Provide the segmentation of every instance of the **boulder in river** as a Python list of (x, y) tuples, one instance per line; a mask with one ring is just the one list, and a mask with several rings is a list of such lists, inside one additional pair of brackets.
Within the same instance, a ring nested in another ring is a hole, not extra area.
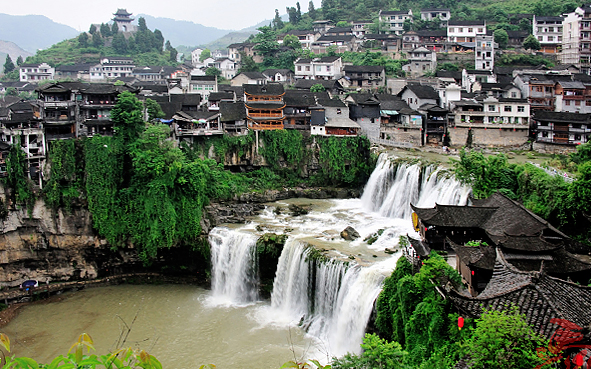
[(359, 233), (358, 233), (353, 227), (349, 226), (345, 228), (340, 234), (343, 239), (351, 241), (356, 239), (360, 237)]

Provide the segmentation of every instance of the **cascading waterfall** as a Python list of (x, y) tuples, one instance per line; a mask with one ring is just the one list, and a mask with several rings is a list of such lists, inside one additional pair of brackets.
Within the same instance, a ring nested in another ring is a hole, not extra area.
[(211, 246), (212, 274), (212, 294), (215, 299), (228, 303), (235, 304), (240, 304), (252, 302), (258, 300), (258, 279), (256, 257), (256, 237), (251, 234), (234, 231), (224, 227), (216, 227), (209, 233), (209, 239)]
[(299, 322), (311, 335), (320, 339), (326, 344), (331, 355), (341, 356), (348, 352), (358, 353), (373, 307), (373, 303), (379, 294), (384, 276), (383, 270), (378, 266), (363, 267), (342, 262), (337, 260), (313, 261), (306, 246), (296, 240), (287, 242), (280, 257), (272, 297), (272, 307), (275, 312), (293, 323)]
[[(330, 228), (333, 224), (344, 224), (329, 218), (309, 215), (309, 221), (316, 224), (299, 223), (303, 231), (288, 238), (279, 258), (271, 296), (271, 306), (264, 307), (265, 320), (270, 319), (275, 323), (301, 325), (310, 335), (319, 339), (326, 345), (325, 349), (333, 356), (341, 356), (348, 352), (359, 353), (361, 343), (377, 297), (381, 291), (384, 278), (394, 269), (398, 254), (366, 266), (351, 262), (317, 259), (308, 244), (302, 240), (320, 229)], [(371, 217), (390, 227), (384, 234), (395, 232), (394, 239), (404, 227), (400, 228), (399, 223), (409, 219), (412, 212), (411, 203), (421, 207), (430, 207), (436, 204), (467, 204), (470, 189), (452, 178), (444, 175), (434, 166), (405, 163), (394, 164), (383, 153), (365, 188), (361, 201), (351, 202), (357, 208), (348, 213), (341, 208), (334, 219), (342, 219), (343, 214), (351, 214), (351, 219), (358, 219), (360, 214), (372, 213)], [(258, 283), (256, 253), (256, 238), (251, 225), (242, 229), (232, 230), (222, 227), (215, 227), (210, 234), (212, 261), (212, 296), (231, 304), (242, 304), (257, 301)], [(277, 219), (275, 214), (270, 210), (261, 217), (264, 223)], [(329, 230), (338, 233), (342, 228)], [(362, 228), (364, 223), (356, 223)]]
[(453, 178), (439, 178), (438, 171), (432, 166), (422, 168), (417, 164), (400, 163), (396, 165), (392, 163), (386, 154), (381, 154), (376, 167), (365, 187), (361, 200), (366, 210), (378, 213), (383, 216), (392, 218), (409, 219), (412, 213), (411, 203), (421, 207), (432, 207), (436, 204), (448, 204), (463, 205), (467, 203), (470, 189)]

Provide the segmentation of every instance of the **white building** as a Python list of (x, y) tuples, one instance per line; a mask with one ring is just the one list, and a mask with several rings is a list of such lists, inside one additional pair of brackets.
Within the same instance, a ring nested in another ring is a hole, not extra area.
[(564, 19), (562, 32), (563, 36), (561, 56), (561, 64), (573, 64), (580, 68), (582, 73), (591, 73), (591, 7), (587, 5), (583, 7), (578, 7), (574, 12), (566, 14)]
[(21, 82), (34, 82), (34, 83), (45, 80), (53, 80), (55, 73), (55, 69), (46, 63), (42, 63), (38, 64), (22, 64), (19, 68), (19, 76)]
[(131, 76), (136, 66), (135, 65), (132, 58), (126, 57), (105, 57), (100, 60), (100, 63), (90, 68), (90, 82), (103, 82), (112, 79)]
[(421, 19), (425, 21), (432, 21), (438, 19), (441, 21), (440, 26), (445, 27), (450, 19), (451, 15), (450, 9), (446, 8), (426, 8), (421, 10)]
[(296, 79), (317, 79), (330, 80), (339, 79), (343, 74), (343, 66), (341, 57), (335, 56), (330, 56), (328, 57), (310, 59), (306, 59), (300, 58), (295, 61), (295, 75)]
[(560, 16), (542, 17), (534, 15), (532, 25), (532, 33), (540, 43), (541, 47), (540, 52), (555, 54), (560, 52), (563, 38), (563, 25), (564, 17)]
[(477, 36), (481, 35), (482, 36), (486, 36), (486, 25), (484, 21), (449, 21), (447, 28), (448, 42), (475, 42)]
[(193, 66), (196, 66), (201, 64), (200, 60), (200, 56), (203, 51), (203, 49), (197, 48), (191, 52), (191, 62)]
[(404, 29), (403, 26), (406, 19), (412, 21), (413, 17), (412, 10), (404, 11), (384, 11), (380, 10), (379, 15), (379, 21), (385, 23), (386, 25), (385, 33), (400, 35), (404, 33)]
[(494, 68), (494, 53), (495, 47), (494, 36), (480, 35), (476, 36), (475, 55), (475, 70), (487, 70), (492, 71)]
[(435, 71), (437, 63), (436, 60), (436, 53), (424, 47), (419, 47), (413, 50), (412, 50), (407, 53), (407, 59), (409, 60), (409, 64), (404, 65), (402, 68), (409, 76), (414, 77), (421, 76), (427, 73)]

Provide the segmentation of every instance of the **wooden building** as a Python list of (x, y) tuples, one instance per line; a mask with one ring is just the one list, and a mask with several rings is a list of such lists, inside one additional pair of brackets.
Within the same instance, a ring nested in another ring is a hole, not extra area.
[(282, 110), (286, 107), (283, 98), (285, 92), (282, 84), (276, 83), (269, 83), (265, 85), (247, 84), (243, 86), (245, 97), (244, 99), (247, 112), (248, 126), (254, 130), (272, 130), (283, 129), (284, 114)]

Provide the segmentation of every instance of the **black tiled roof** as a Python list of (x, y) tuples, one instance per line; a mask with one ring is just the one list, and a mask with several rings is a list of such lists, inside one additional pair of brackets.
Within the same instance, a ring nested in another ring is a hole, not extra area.
[(338, 89), (343, 89), (339, 82), (335, 80), (318, 80), (304, 79), (300, 79), (296, 81), (295, 86), (296, 89), (305, 89), (309, 90), (313, 85), (320, 84), (327, 90)]
[(557, 112), (549, 111), (535, 110), (533, 119), (539, 121), (564, 122), (573, 122), (582, 123), (589, 122), (590, 114), (585, 114), (565, 112)]
[[(246, 76), (247, 78), (255, 80), (258, 79), (266, 80), (267, 78), (260, 72), (243, 72), (238, 75), (240, 75), (241, 74)], [(238, 76), (234, 77), (235, 78)]]
[(384, 67), (383, 66), (361, 65), (348, 65), (344, 66), (344, 72), (357, 73), (380, 73), (384, 71)]
[(339, 99), (319, 99), (318, 104), (325, 107), (343, 108), (347, 107), (344, 102)]
[(476, 297), (471, 297), (453, 288), (448, 294), (456, 307), (463, 313), (473, 317), (479, 317), (485, 309), (504, 310), (511, 304), (515, 305), (526, 317), (528, 324), (534, 328), (537, 332), (549, 339), (556, 327), (549, 321), (553, 318), (565, 319), (582, 327), (587, 327), (591, 322), (591, 287), (582, 286), (556, 278), (551, 277), (544, 273), (519, 271), (506, 260), (501, 251), (498, 250), (494, 267), (493, 276), (484, 291)]
[(234, 98), (234, 93), (232, 92), (213, 92), (209, 94), (208, 100), (211, 101), (219, 101), (223, 99), (227, 100), (231, 99), (230, 100)]
[(249, 95), (266, 96), (278, 96), (284, 94), (285, 91), (283, 85), (278, 83), (269, 83), (265, 85), (253, 84), (243, 84), (245, 94)]
[(313, 93), (308, 91), (296, 90), (286, 90), (284, 97), (284, 101), (287, 107), (311, 107), (316, 105), (316, 99)]
[(316, 43), (325, 42), (351, 42), (355, 39), (355, 35), (323, 35), (315, 41)]
[(223, 122), (232, 122), (246, 119), (246, 109), (244, 103), (240, 102), (237, 103), (221, 101), (219, 106), (220, 108), (219, 113), (220, 111), (221, 116), (220, 120)]
[(425, 85), (413, 84), (409, 84), (405, 87), (413, 92), (418, 98), (423, 99), (432, 99), (436, 100), (440, 97), (439, 96), (433, 87)]
[(418, 208), (411, 204), (414, 211), (419, 217), (424, 224), (442, 227), (475, 228), (482, 228), (486, 222), (499, 209), (496, 207), (486, 207), (464, 206), (444, 205), (436, 204), (435, 208)]

